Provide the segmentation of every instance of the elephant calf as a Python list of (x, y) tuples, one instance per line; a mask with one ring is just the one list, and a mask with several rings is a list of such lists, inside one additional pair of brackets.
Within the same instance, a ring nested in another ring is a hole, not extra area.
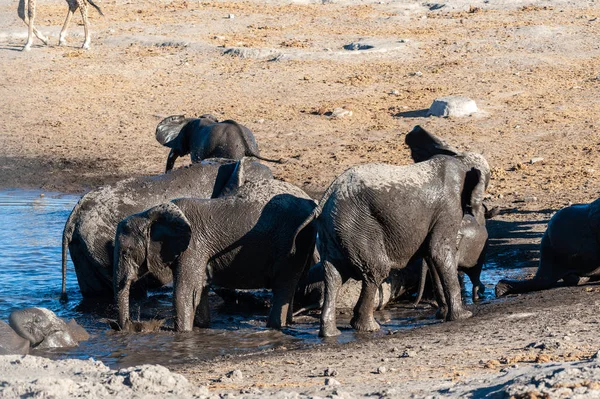
[(534, 278), (525, 280), (501, 280), (495, 288), (497, 297), (505, 295), (548, 289), (562, 279), (568, 284), (578, 283), (587, 280), (600, 277), (600, 199), (588, 204), (577, 204), (559, 210), (550, 220), (541, 241), (539, 266)]
[(251, 156), (265, 161), (278, 163), (282, 161), (261, 157), (258, 146), (252, 132), (246, 127), (232, 120), (220, 122), (213, 116), (207, 114), (197, 118), (186, 118), (182, 115), (176, 115), (165, 118), (157, 126), (155, 137), (160, 144), (171, 148), (167, 161), (166, 172), (172, 169), (177, 158), (189, 154), (193, 163), (209, 158), (217, 158), (240, 159), (245, 156)]
[(290, 322), (292, 314), (291, 304), (297, 284), (313, 254), (316, 236), (314, 224), (308, 224), (300, 231), (296, 241), (297, 251), (289, 257), (295, 232), (315, 207), (315, 203), (301, 190), (290, 184), (275, 180), (263, 180), (244, 184), (235, 195), (214, 199), (178, 199), (124, 219), (118, 226), (115, 241), (114, 293), (118, 303), (119, 323), (123, 329), (129, 329), (129, 292), (131, 283), (146, 273), (164, 274), (166, 269), (173, 272), (174, 286), (175, 330), (180, 331), (192, 331), (197, 307), (196, 325), (207, 326), (209, 319), (207, 286), (211, 283), (226, 288), (272, 288), (273, 300), (267, 326), (278, 329)]

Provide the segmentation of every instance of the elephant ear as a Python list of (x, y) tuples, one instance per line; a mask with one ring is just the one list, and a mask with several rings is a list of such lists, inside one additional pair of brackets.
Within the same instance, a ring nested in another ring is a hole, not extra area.
[(214, 123), (218, 123), (218, 120), (214, 115), (210, 114), (204, 114), (200, 116), (199, 119), (204, 119), (208, 122)]
[(417, 125), (405, 136), (405, 142), (409, 147), (411, 151), (411, 156), (415, 162), (420, 162), (425, 161), (436, 155), (446, 155), (455, 156), (461, 153), (458, 150), (450, 146), (442, 140), (424, 129), (421, 126)]
[(221, 197), (234, 194), (239, 188), (243, 186), (246, 180), (246, 168), (248, 163), (252, 161), (250, 157), (243, 157), (235, 163), (235, 167), (230, 177), (225, 185), (221, 191), (217, 196)]
[(146, 257), (149, 271), (158, 276), (163, 272), (164, 264), (170, 264), (176, 260), (188, 247), (191, 239), (191, 226), (188, 220), (180, 209), (174, 203), (167, 203), (154, 207), (148, 211), (148, 217), (150, 221), (148, 230), (147, 249)]
[(474, 216), (478, 223), (483, 224), (485, 223), (485, 209), (483, 204), (483, 200), (485, 192), (485, 181), (480, 170), (476, 168), (472, 168), (466, 172), (462, 195), (462, 206), (464, 214), (470, 214)]
[(175, 116), (170, 116), (164, 119), (157, 125), (155, 137), (158, 142), (162, 145), (172, 148), (176, 147), (178, 144), (177, 138), (185, 126), (190, 122), (194, 120), (194, 118), (187, 118), (183, 115), (173, 115)]

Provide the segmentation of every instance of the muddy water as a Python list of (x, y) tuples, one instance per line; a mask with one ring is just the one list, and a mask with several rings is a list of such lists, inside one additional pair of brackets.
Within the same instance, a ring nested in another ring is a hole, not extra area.
[[(212, 327), (184, 334), (176, 334), (168, 331), (143, 334), (125, 334), (111, 331), (104, 318), (116, 318), (116, 313), (111, 304), (82, 304), (73, 266), (69, 259), (67, 285), (69, 299), (67, 303), (60, 303), (61, 273), (61, 236), (65, 221), (78, 200), (77, 196), (17, 190), (0, 191), (0, 320), (6, 320), (11, 311), (30, 306), (47, 307), (63, 318), (74, 318), (91, 333), (91, 339), (74, 348), (47, 351), (33, 350), (33, 354), (57, 358), (96, 358), (115, 368), (147, 363), (170, 365), (238, 353), (258, 352), (282, 346), (292, 347), (324, 343), (318, 336), (318, 313), (297, 318), (293, 327), (281, 332), (265, 329), (266, 311), (224, 307), (216, 295), (211, 296)], [(414, 309), (408, 304), (399, 304), (377, 313), (376, 317), (382, 325), (382, 330), (375, 335), (385, 334), (392, 331), (435, 323), (434, 311), (425, 307)], [(144, 302), (132, 305), (133, 316), (142, 318), (170, 318), (171, 298), (170, 286), (154, 293)], [(485, 270), (482, 278), (491, 296), (496, 281), (510, 273), (491, 263), (492, 269)], [(333, 341), (342, 342), (371, 338), (374, 334), (357, 334), (348, 328), (342, 328), (342, 335)], [(338, 324), (348, 326), (350, 314), (346, 312), (339, 317)], [(470, 293), (470, 284), (465, 289)]]

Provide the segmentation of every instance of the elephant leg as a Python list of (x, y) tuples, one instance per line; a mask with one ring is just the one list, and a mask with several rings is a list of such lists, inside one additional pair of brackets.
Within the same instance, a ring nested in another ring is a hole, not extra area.
[(377, 294), (382, 281), (374, 281), (362, 280), (362, 287), (360, 296), (354, 309), (354, 314), (350, 323), (352, 327), (358, 331), (364, 331), (368, 332), (380, 330), (380, 327), (373, 315), (374, 309), (374, 299)]
[(324, 337), (330, 337), (340, 335), (341, 333), (336, 326), (336, 302), (339, 289), (343, 283), (341, 275), (336, 267), (331, 262), (324, 258), (321, 259), (325, 273), (324, 301), (321, 315), (319, 336)]
[(565, 285), (570, 286), (577, 286), (585, 284), (589, 282), (590, 281), (590, 277), (583, 277), (579, 276), (576, 274), (572, 273), (565, 276), (563, 278)]
[[(435, 300), (437, 303), (438, 309), (436, 312), (436, 318), (441, 319), (445, 319), (448, 313), (448, 308), (444, 293), (444, 291), (439, 275), (437, 271), (434, 267), (429, 267), (432, 283)], [(433, 265), (433, 261), (429, 258), (427, 261), (429, 265)]]
[(209, 291), (208, 287), (204, 287), (201, 294), (200, 303), (195, 312), (194, 326), (202, 328), (208, 328), (210, 324), (209, 298)]
[(469, 278), (472, 284), (472, 300), (475, 301), (479, 300), (484, 295), (482, 295), (485, 291), (485, 285), (481, 282), (480, 277), (483, 265), (483, 263), (479, 263), (472, 268), (466, 269), (465, 272)]
[(456, 248), (452, 244), (453, 241), (445, 238), (445, 233), (449, 228), (438, 228), (433, 232), (430, 244), (430, 257), (432, 262), (431, 269), (437, 273), (443, 290), (443, 296), (446, 300), (448, 311), (446, 316), (446, 320), (451, 321), (472, 317), (472, 313), (463, 307), (460, 287), (457, 275), (457, 269)]
[(176, 331), (192, 331), (196, 309), (200, 303), (204, 289), (205, 272), (207, 263), (206, 261), (193, 262), (185, 252), (176, 262), (175, 266), (174, 281), (174, 293), (173, 297), (175, 313), (176, 313), (174, 326)]
[(293, 298), (300, 279), (308, 262), (308, 256), (301, 256), (302, 251), (298, 251), (295, 256), (278, 262), (273, 269), (279, 272), (273, 280), (273, 299), (267, 325), (267, 327), (272, 328), (279, 329), (292, 323), (293, 319)]
[(541, 249), (540, 262), (537, 273), (533, 279), (521, 280), (513, 280), (503, 279), (495, 286), (495, 292), (497, 297), (511, 294), (515, 294), (548, 289), (552, 287), (559, 280), (565, 275), (565, 271), (560, 269), (565, 267), (562, 261), (562, 257), (555, 253), (547, 234), (544, 234), (541, 244)]

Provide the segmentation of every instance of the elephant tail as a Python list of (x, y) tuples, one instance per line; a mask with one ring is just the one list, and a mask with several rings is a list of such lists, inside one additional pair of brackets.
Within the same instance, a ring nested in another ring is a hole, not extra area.
[(426, 262), (423, 258), (420, 270), (419, 281), (417, 296), (413, 304), (416, 307), (420, 302), (422, 298), (424, 292), (427, 275), (428, 267)]
[(68, 248), (69, 244), (71, 243), (75, 227), (75, 221), (79, 214), (79, 210), (84, 197), (75, 205), (72, 211), (67, 220), (63, 231), (62, 242), (62, 287), (61, 300), (65, 301), (69, 299), (68, 298), (66, 292), (66, 283)]
[[(298, 236), (304, 228), (305, 228), (310, 224), (316, 219), (317, 219), (321, 212), (321, 210), (318, 205), (297, 229), (294, 234), (292, 242), (292, 246), (290, 250), (289, 255), (294, 255), (296, 252), (296, 241)], [(313, 259), (315, 259), (315, 255), (313, 253)]]
[(235, 121), (231, 120), (227, 120), (220, 123), (225, 123), (230, 124), (236, 127), (237, 131), (241, 138), (244, 143), (246, 149), (245, 154), (247, 156), (251, 156), (263, 161), (281, 164), (287, 162), (282, 158), (278, 159), (274, 159), (266, 158), (261, 156), (258, 151), (258, 147), (254, 139), (247, 134), (246, 130), (250, 131)]

